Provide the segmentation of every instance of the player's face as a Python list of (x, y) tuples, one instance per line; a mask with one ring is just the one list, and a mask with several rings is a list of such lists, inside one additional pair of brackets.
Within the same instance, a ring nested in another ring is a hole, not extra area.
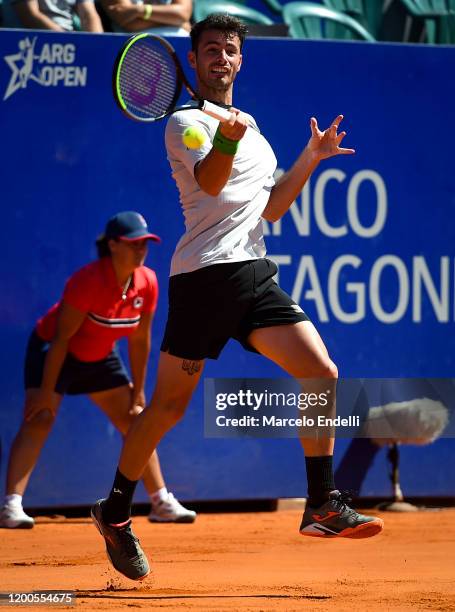
[(196, 54), (191, 51), (188, 56), (190, 64), (196, 71), (197, 80), (200, 94), (204, 97), (210, 97), (210, 91), (223, 92), (229, 91), (232, 87), (233, 82), (242, 64), (242, 56), (240, 48), (240, 41), (237, 35), (227, 35), (217, 30), (207, 30), (201, 34)]
[(144, 263), (148, 250), (148, 239), (129, 241), (124, 240), (112, 241), (110, 247), (112, 256), (122, 267), (134, 269), (140, 266)]

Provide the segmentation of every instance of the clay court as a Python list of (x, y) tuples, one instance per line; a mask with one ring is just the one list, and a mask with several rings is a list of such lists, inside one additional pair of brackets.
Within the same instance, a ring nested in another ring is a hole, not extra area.
[(102, 540), (88, 519), (51, 520), (38, 518), (36, 527), (29, 531), (0, 530), (0, 591), (69, 590), (76, 593), (78, 607), (88, 610), (116, 610), (130, 608), (174, 610), (217, 611), (231, 610), (254, 611), (284, 610), (288, 612), (301, 609), (346, 611), (385, 610), (455, 610), (455, 509), (404, 514), (389, 513), (380, 515), (386, 522), (386, 529), (380, 536), (366, 540), (322, 540), (302, 537), (297, 533), (301, 512), (297, 510), (257, 513), (229, 514), (201, 514), (194, 525), (151, 525), (142, 517), (135, 519), (136, 531), (152, 561), (153, 574), (140, 585), (121, 577), (108, 566)]

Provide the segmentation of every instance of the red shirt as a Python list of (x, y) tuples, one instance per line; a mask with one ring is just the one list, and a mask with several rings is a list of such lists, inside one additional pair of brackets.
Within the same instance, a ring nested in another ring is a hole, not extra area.
[(115, 343), (118, 339), (129, 335), (138, 327), (142, 313), (151, 313), (155, 312), (158, 296), (158, 285), (155, 272), (149, 268), (142, 266), (134, 271), (130, 285), (126, 293), (126, 299), (122, 299), (123, 287), (119, 286), (110, 257), (104, 257), (85, 266), (72, 275), (66, 284), (62, 298), (37, 323), (36, 332), (43, 340), (50, 342), (55, 335), (60, 304), (64, 302), (87, 315), (78, 331), (70, 338), (68, 349), (71, 354), (81, 361), (89, 362), (104, 359), (113, 349)]

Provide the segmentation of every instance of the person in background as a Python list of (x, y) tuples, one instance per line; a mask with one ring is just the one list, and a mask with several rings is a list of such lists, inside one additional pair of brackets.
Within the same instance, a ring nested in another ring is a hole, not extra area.
[[(25, 400), (24, 417), (11, 449), (7, 474), (6, 495), (0, 514), (0, 528), (33, 528), (34, 520), (23, 511), (22, 501), (29, 479), (54, 422), (58, 409), (64, 395), (87, 395), (106, 415), (123, 436), (135, 418), (145, 406), (144, 386), (151, 342), (151, 325), (158, 298), (158, 286), (155, 272), (143, 265), (147, 254), (149, 241), (159, 242), (161, 238), (149, 232), (146, 222), (138, 212), (128, 211), (119, 213), (110, 219), (103, 235), (96, 241), (99, 259), (85, 266), (72, 275), (66, 284), (62, 299), (49, 310), (37, 323), (30, 337), (25, 358)], [(160, 468), (158, 456), (155, 452), (145, 469), (142, 478), (151, 502), (150, 522), (194, 522), (196, 513), (184, 508), (166, 488)], [(127, 337), (131, 376), (130, 380), (116, 346), (117, 339)]]
[(163, 36), (189, 36), (190, 20), (192, 13), (192, 0), (152, 0), (148, 1), (138, 0), (101, 0), (102, 7), (111, 21), (114, 31), (133, 32), (144, 31)]
[(10, 27), (59, 31), (70, 31), (81, 30), (89, 32), (103, 32), (103, 26), (93, 0), (4, 0), (3, 4), (4, 10), (4, 27)]

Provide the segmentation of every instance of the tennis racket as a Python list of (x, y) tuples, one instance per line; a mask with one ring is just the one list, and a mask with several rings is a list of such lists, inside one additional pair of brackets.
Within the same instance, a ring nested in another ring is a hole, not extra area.
[[(175, 51), (171, 44), (159, 36), (142, 33), (129, 38), (118, 54), (114, 67), (113, 76), (113, 87), (114, 97), (121, 110), (131, 119), (146, 122), (154, 122), (180, 110), (198, 109), (222, 122), (228, 121), (232, 115), (230, 111), (200, 98), (188, 82)], [(183, 86), (192, 98), (188, 104), (178, 105), (178, 101)]]

